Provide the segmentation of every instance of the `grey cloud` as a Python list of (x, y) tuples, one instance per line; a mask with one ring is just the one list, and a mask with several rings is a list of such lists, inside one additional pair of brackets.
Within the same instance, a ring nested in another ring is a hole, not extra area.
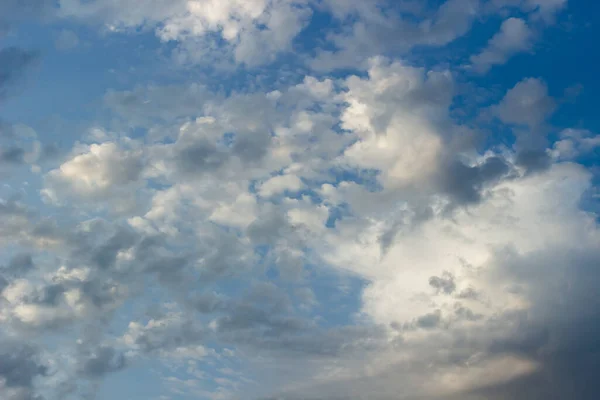
[(26, 153), (24, 149), (20, 147), (10, 147), (6, 148), (0, 148), (0, 163), (15, 164), (22, 164), (26, 161), (24, 159)]
[(546, 137), (548, 130), (546, 124), (549, 117), (553, 114), (556, 109), (557, 105), (554, 99), (549, 95), (546, 83), (538, 79), (533, 78), (529, 78), (521, 81), (506, 93), (503, 99), (496, 105), (491, 107), (491, 113), (505, 124), (514, 126), (514, 133), (517, 139), (516, 146), (518, 150), (529, 149), (538, 150), (546, 146)]
[(103, 269), (105, 269), (113, 267), (116, 261), (119, 251), (127, 249), (134, 245), (138, 237), (133, 232), (123, 229), (119, 229), (116, 233), (105, 242), (93, 250), (91, 254), (91, 259), (95, 265)]
[(84, 358), (81, 368), (81, 372), (84, 376), (95, 379), (103, 377), (107, 374), (119, 371), (125, 368), (127, 364), (126, 359), (124, 354), (118, 352), (113, 348), (104, 346), (93, 350), (85, 360)]
[(269, 132), (265, 130), (264, 132), (255, 134), (251, 136), (242, 136), (234, 138), (233, 148), (233, 152), (245, 162), (254, 162), (258, 161), (266, 155), (271, 138)]
[(187, 144), (182, 144), (175, 154), (175, 158), (177, 165), (182, 172), (188, 174), (200, 174), (212, 172), (223, 166), (229, 158), (228, 152), (218, 149), (215, 144), (205, 141), (199, 141), (199, 142)]
[(504, 267), (503, 271), (509, 276), (499, 277), (501, 281), (509, 277), (516, 282), (536, 282), (530, 295), (533, 306), (529, 312), (504, 315), (496, 324), (515, 327), (509, 336), (492, 342), (489, 346), (490, 353), (508, 353), (517, 354), (537, 361), (541, 366), (540, 371), (521, 379), (481, 390), (474, 393), (488, 399), (521, 399), (533, 400), (569, 398), (587, 400), (595, 399), (600, 388), (595, 378), (600, 372), (600, 345), (597, 338), (600, 333), (600, 299), (597, 288), (600, 283), (600, 255), (596, 249), (553, 249), (546, 252), (519, 256), (500, 257), (499, 261)]
[(543, 81), (533, 78), (529, 78), (520, 82), (507, 92), (505, 96), (500, 103), (494, 109), (496, 116), (506, 123), (525, 125), (531, 127), (539, 126), (556, 108), (556, 102), (548, 95), (548, 87)]
[(517, 158), (515, 164), (525, 169), (525, 174), (529, 174), (543, 171), (549, 168), (552, 164), (552, 160), (548, 153), (544, 151), (536, 150), (523, 150), (517, 154)]
[(20, 276), (25, 274), (35, 268), (31, 254), (25, 253), (17, 254), (17, 255), (13, 256), (5, 269), (9, 274)]
[(37, 294), (33, 302), (46, 305), (53, 306), (58, 306), (63, 294), (67, 291), (67, 287), (62, 284), (50, 284), (50, 285), (43, 287)]
[(30, 229), (30, 220), (33, 213), (21, 202), (20, 202), (18, 197), (13, 197), (6, 200), (0, 198), (0, 216), (3, 220), (3, 224), (0, 224), (0, 237), (5, 236), (13, 238), (19, 237)]
[(466, 299), (477, 300), (480, 295), (478, 291), (471, 287), (462, 290), (457, 296), (460, 299)]
[(460, 319), (462, 319), (470, 321), (475, 321), (479, 320), (483, 318), (483, 315), (475, 313), (470, 309), (459, 304), (455, 309), (455, 315)]
[(385, 13), (392, 8), (393, 2), (384, 2), (365, 13), (356, 15), (357, 20), (349, 31), (332, 36), (333, 42), (337, 48), (337, 52), (325, 51), (319, 52), (316, 59), (311, 62), (311, 67), (318, 70), (329, 70), (341, 68), (362, 68), (361, 62), (374, 55), (386, 55), (404, 53), (416, 46), (422, 45), (429, 46), (442, 46), (447, 44), (467, 33), (479, 12), (479, 0), (448, 0), (427, 16), (397, 17), (394, 12)]
[(39, 360), (39, 354), (35, 348), (26, 344), (5, 342), (0, 349), (0, 378), (5, 381), (5, 388), (0, 388), (0, 394), (5, 393), (4, 390), (8, 392), (8, 400), (34, 399), (38, 398), (34, 392), (34, 380), (39, 377), (43, 377), (48, 375), (48, 367), (42, 364)]
[(273, 244), (277, 239), (283, 235), (285, 230), (291, 229), (284, 215), (277, 212), (272, 212), (265, 215), (261, 216), (251, 223), (247, 229), (247, 234), (255, 245), (266, 244)]
[(496, 182), (510, 171), (508, 164), (501, 157), (490, 157), (482, 164), (474, 166), (468, 166), (458, 161), (451, 163), (449, 167), (443, 171), (442, 180), (442, 186), (449, 195), (459, 204), (467, 204), (479, 202), (482, 196), (481, 192), (488, 184)]
[(431, 313), (422, 316), (417, 319), (416, 324), (419, 327), (425, 329), (431, 329), (435, 328), (439, 326), (441, 322), (441, 313), (438, 311)]
[[(160, 283), (167, 285), (184, 284), (186, 276), (186, 268), (190, 267), (197, 258), (197, 252), (189, 251), (173, 251), (169, 250), (170, 244), (163, 235), (151, 235), (138, 238), (137, 244), (133, 248), (135, 259), (140, 271), (143, 271), (154, 274), (158, 279)], [(197, 280), (194, 279), (187, 282), (191, 284)]]
[(104, 105), (123, 118), (127, 125), (149, 127), (156, 123), (171, 123), (179, 119), (193, 117), (202, 115), (209, 98), (211, 102), (215, 102), (215, 95), (210, 93), (205, 87), (197, 84), (178, 86), (174, 85), (168, 86), (139, 86), (132, 90), (124, 92), (109, 90), (104, 97)]
[(442, 276), (443, 277), (433, 276), (429, 279), (429, 284), (439, 292), (442, 292), (446, 294), (451, 294), (455, 291), (456, 287), (454, 276), (448, 272), (444, 272)]
[(189, 298), (187, 299), (187, 303), (195, 310), (201, 313), (206, 314), (211, 314), (220, 311), (225, 311), (228, 305), (228, 299), (225, 297), (213, 292), (214, 293), (206, 293), (194, 294)]
[(151, 354), (163, 351), (170, 351), (180, 347), (185, 347), (193, 345), (198, 345), (206, 340), (209, 332), (200, 324), (193, 319), (181, 316), (174, 318), (171, 316), (157, 315), (155, 318), (156, 323), (143, 327), (135, 332), (134, 342), (144, 354)]

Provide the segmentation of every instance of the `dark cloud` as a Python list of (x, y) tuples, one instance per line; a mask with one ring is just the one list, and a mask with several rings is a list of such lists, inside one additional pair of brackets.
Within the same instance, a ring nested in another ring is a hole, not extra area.
[(496, 182), (510, 171), (509, 165), (500, 157), (490, 157), (482, 164), (474, 166), (468, 166), (459, 161), (454, 162), (442, 173), (441, 180), (443, 189), (450, 195), (457, 205), (465, 205), (481, 201), (482, 196), (481, 192), (487, 184)]
[(250, 163), (259, 161), (267, 153), (271, 139), (267, 130), (263, 133), (257, 133), (250, 136), (236, 136), (232, 147), (234, 154), (244, 161)]
[(487, 399), (498, 400), (510, 399), (521, 400), (562, 399), (568, 398), (587, 400), (596, 399), (600, 390), (600, 384), (596, 378), (600, 373), (600, 297), (597, 289), (600, 285), (600, 253), (596, 250), (554, 249), (543, 253), (503, 258), (504, 270), (515, 282), (536, 282), (530, 296), (533, 306), (528, 312), (521, 312), (504, 315), (496, 323), (500, 326), (514, 326), (513, 330), (509, 336), (492, 341), (488, 350), (491, 354), (514, 354), (534, 360), (540, 364), (540, 369), (534, 374), (510, 382), (489, 387), (474, 393)]
[(86, 377), (94, 379), (101, 378), (107, 374), (119, 371), (125, 368), (127, 364), (127, 362), (124, 354), (117, 352), (113, 347), (99, 347), (90, 353), (86, 359), (84, 359), (81, 368), (81, 373)]
[(438, 311), (431, 313), (427, 314), (418, 318), (416, 322), (417, 326), (424, 329), (432, 329), (438, 327), (441, 322), (441, 313)]
[(6, 272), (12, 275), (21, 276), (25, 274), (31, 270), (35, 267), (33, 261), (31, 254), (23, 253), (22, 254), (18, 254), (13, 257), (8, 264), (5, 269)]
[(130, 230), (120, 229), (104, 243), (93, 249), (91, 253), (91, 260), (93, 264), (103, 269), (112, 268), (116, 261), (118, 253), (122, 250), (127, 249), (134, 245), (138, 238), (136, 234)]
[(9, 164), (23, 164), (25, 161), (25, 155), (26, 153), (24, 149), (20, 147), (13, 146), (13, 147), (4, 148), (0, 148), (0, 164), (4, 163)]
[(39, 377), (43, 377), (48, 375), (48, 367), (42, 364), (39, 359), (39, 354), (35, 348), (26, 344), (5, 342), (0, 346), (0, 380), (4, 381), (4, 389), (0, 387), (0, 396), (9, 396), (4, 398), (11, 400), (25, 400), (42, 399), (35, 395), (33, 389), (35, 379)]
[(37, 294), (33, 302), (50, 306), (58, 306), (63, 294), (69, 289), (64, 284), (51, 284), (40, 289)]
[(199, 141), (199, 142), (183, 146), (176, 153), (175, 158), (177, 165), (182, 172), (188, 174), (200, 174), (215, 171), (226, 163), (229, 158), (229, 154), (217, 148), (214, 144), (207, 141)]
[(470, 309), (459, 304), (455, 308), (455, 314), (458, 318), (460, 320), (476, 321), (482, 319), (483, 315), (475, 313)]
[(439, 292), (442, 292), (446, 294), (451, 294), (455, 291), (456, 287), (455, 280), (453, 274), (448, 272), (444, 272), (442, 276), (443, 277), (433, 276), (429, 279), (429, 284)]
[(552, 159), (545, 151), (531, 150), (524, 150), (519, 152), (515, 163), (516, 165), (524, 168), (526, 175), (533, 173), (544, 171), (550, 167), (552, 163)]

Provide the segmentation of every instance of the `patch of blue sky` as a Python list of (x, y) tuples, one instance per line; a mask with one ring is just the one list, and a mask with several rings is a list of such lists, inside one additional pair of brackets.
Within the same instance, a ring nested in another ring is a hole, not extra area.
[(313, 317), (318, 317), (319, 326), (326, 328), (342, 327), (356, 323), (356, 319), (357, 315), (360, 311), (362, 303), (362, 294), (363, 290), (368, 283), (365, 279), (349, 273), (341, 273), (327, 268), (321, 265), (309, 265), (308, 268), (310, 275), (309, 282), (318, 303), (313, 310)]
[(94, 396), (98, 400), (112, 400), (116, 399), (141, 400), (158, 400), (161, 393), (167, 395), (168, 393), (163, 377), (169, 372), (161, 360), (149, 357), (142, 362), (135, 363), (124, 370), (117, 373), (107, 375), (99, 385)]

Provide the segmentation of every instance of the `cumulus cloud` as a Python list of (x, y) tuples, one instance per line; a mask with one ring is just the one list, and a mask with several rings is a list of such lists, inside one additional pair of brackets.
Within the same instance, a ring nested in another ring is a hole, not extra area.
[(180, 43), (175, 54), (178, 61), (185, 63), (199, 63), (204, 57), (213, 58), (211, 48), (218, 45), (214, 35), (227, 44), (224, 50), (227, 56), (236, 62), (253, 66), (268, 63), (280, 52), (289, 51), (293, 40), (305, 26), (312, 12), (305, 1), (288, 0), (220, 1), (203, 1), (187, 0), (169, 1), (163, 0), (155, 1), (149, 6), (139, 7), (138, 3), (133, 1), (124, 2), (102, 1), (91, 3), (74, 0), (61, 0), (59, 14), (64, 17), (69, 17), (103, 23), (110, 31), (134, 30), (140, 27), (147, 30), (153, 30), (158, 38), (165, 42), (176, 41)]
[(41, 362), (38, 351), (33, 347), (16, 343), (5, 342), (1, 351), (0, 349), (0, 394), (8, 400), (27, 400), (42, 399), (43, 397), (36, 395), (35, 386), (35, 379), (48, 375), (48, 367)]
[[(156, 395), (225, 400), (246, 399), (492, 399), (595, 398), (597, 368), (599, 232), (597, 214), (581, 205), (597, 188), (592, 166), (600, 143), (593, 132), (550, 120), (560, 105), (550, 95), (554, 82), (522, 77), (497, 89), (473, 87), (485, 80), (465, 72), (466, 61), (478, 72), (501, 67), (514, 54), (531, 50), (534, 37), (555, 18), (566, 2), (450, 0), (433, 4), (413, 1), (183, 0), (150, 2), (61, 0), (56, 10), (62, 21), (101, 24), (106, 34), (127, 41), (136, 33), (184, 63), (231, 62), (257, 69), (238, 82), (236, 73), (221, 71), (224, 89), (194, 68), (186, 74), (107, 89), (101, 112), (55, 165), (44, 166), (46, 151), (38, 133), (16, 124), (1, 132), (0, 165), (17, 172), (0, 190), (0, 342), (0, 397), (11, 399), (92, 398), (105, 381), (118, 374), (128, 384), (135, 371), (152, 372), (165, 391)], [(479, 54), (437, 64), (419, 53), (445, 47), (470, 31), (475, 19), (487, 24), (490, 13), (504, 12), (502, 27)], [(20, 69), (30, 62), (19, 50), (8, 58)], [(486, 92), (473, 111), (460, 100)], [(72, 47), (76, 40), (66, 33), (61, 49)], [(18, 75), (12, 66), (5, 74), (7, 83)], [(118, 398), (121, 386), (103, 387)], [(296, 58), (290, 50), (311, 48)], [(23, 167), (38, 166), (36, 176)]]
[[(136, 193), (131, 189), (138, 187), (141, 179), (144, 167), (143, 151), (135, 148), (130, 149), (122, 148), (115, 141), (82, 145), (74, 150), (74, 154), (57, 169), (50, 171), (46, 176), (46, 187), (42, 193), (48, 201), (59, 204), (69, 199), (81, 200), (97, 204), (108, 201), (112, 198), (118, 202), (117, 210), (128, 210), (136, 204)], [(120, 196), (115, 196), (118, 192)]]
[(505, 63), (512, 55), (530, 50), (532, 46), (533, 33), (524, 20), (517, 18), (510, 18), (503, 22), (498, 33), (493, 36), (488, 43), (487, 47), (480, 53), (471, 57), (472, 65), (476, 72), (481, 73), (487, 72), (492, 66)]
[[(321, 71), (327, 71), (346, 68), (364, 68), (365, 60), (373, 56), (382, 55), (403, 54), (418, 46), (440, 47), (452, 42), (468, 32), (473, 21), (479, 13), (480, 5), (478, 1), (466, 0), (447, 0), (431, 13), (416, 7), (407, 7), (408, 12), (400, 16), (392, 11), (397, 5), (392, 2), (380, 1), (360, 3), (354, 2), (339, 6), (341, 2), (331, 1), (327, 2), (338, 14), (350, 20), (354, 17), (354, 22), (339, 33), (332, 34), (331, 41), (336, 50), (318, 50), (316, 57), (310, 61), (311, 68)], [(409, 1), (402, 4), (410, 6)]]
[(548, 93), (548, 88), (545, 82), (536, 78), (526, 78), (517, 84), (507, 92), (499, 104), (492, 106), (491, 110), (493, 115), (505, 123), (517, 127), (514, 131), (517, 138), (517, 144), (522, 147), (527, 148), (535, 148), (546, 145), (544, 142), (545, 136), (548, 132), (546, 128), (547, 119), (551, 116), (556, 109), (556, 102)]

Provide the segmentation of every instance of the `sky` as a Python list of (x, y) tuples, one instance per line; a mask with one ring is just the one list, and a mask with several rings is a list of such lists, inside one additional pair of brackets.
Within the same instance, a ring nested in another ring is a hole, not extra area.
[(0, 0), (0, 399), (13, 400), (497, 400), (598, 399), (600, 395), (600, 143), (598, 52), (600, 3), (590, 0)]

